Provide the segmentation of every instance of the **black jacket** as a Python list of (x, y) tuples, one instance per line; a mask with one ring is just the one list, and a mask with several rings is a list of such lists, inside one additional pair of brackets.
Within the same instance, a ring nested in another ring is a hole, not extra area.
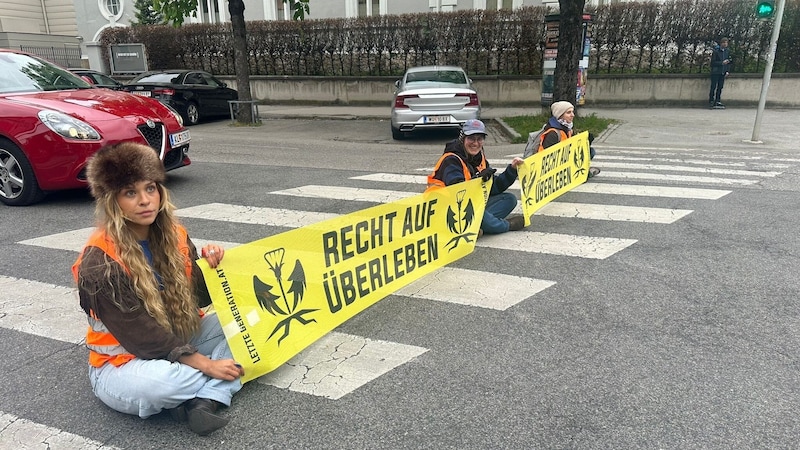
[(732, 64), (723, 64), (724, 59), (731, 60), (729, 49), (719, 46), (714, 48), (712, 52), (710, 66), (711, 64), (711, 74), (722, 75), (730, 72), (731, 70)]

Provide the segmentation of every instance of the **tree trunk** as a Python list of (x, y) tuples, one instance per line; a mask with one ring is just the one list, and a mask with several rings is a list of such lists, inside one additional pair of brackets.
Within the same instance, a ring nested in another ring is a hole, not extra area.
[[(246, 28), (244, 16), (245, 5), (243, 0), (229, 0), (229, 11), (231, 18), (232, 31), (233, 35), (234, 59), (239, 101), (252, 101), (249, 76), (249, 53), (247, 45), (246, 32)], [(236, 116), (238, 122), (242, 124), (249, 124), (254, 122), (252, 115), (252, 109), (249, 104), (240, 104)]]
[(554, 76), (553, 101), (568, 101), (574, 105), (577, 113), (576, 96), (576, 91), (578, 76), (579, 61), (582, 53), (582, 17), (585, 0), (559, 0), (559, 29), (557, 58)]

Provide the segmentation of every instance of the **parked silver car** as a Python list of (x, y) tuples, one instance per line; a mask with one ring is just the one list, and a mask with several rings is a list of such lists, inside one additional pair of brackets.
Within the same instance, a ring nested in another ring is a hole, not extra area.
[(480, 119), (481, 108), (478, 95), (465, 71), (457, 66), (422, 66), (408, 69), (402, 79), (395, 81), (396, 90), (391, 111), (391, 130), (393, 139), (403, 139), (407, 133), (423, 128), (459, 128), (467, 119)]

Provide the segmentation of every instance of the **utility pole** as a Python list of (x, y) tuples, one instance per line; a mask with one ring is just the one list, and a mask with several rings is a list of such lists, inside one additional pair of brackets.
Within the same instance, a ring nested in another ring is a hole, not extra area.
[(784, 9), (785, 4), (785, 0), (778, 0), (775, 20), (773, 27), (766, 64), (763, 77), (762, 87), (757, 112), (751, 140), (745, 140), (745, 142), (754, 143), (763, 143), (759, 139), (762, 118), (772, 73), (778, 38), (779, 36)]

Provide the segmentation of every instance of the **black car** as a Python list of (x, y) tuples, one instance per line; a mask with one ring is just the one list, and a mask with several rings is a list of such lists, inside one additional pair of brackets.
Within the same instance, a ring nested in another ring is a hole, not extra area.
[(198, 123), (201, 118), (228, 115), (230, 110), (228, 100), (238, 100), (238, 91), (228, 88), (226, 84), (207, 72), (194, 70), (170, 70), (144, 73), (123, 86), (123, 90), (139, 95), (155, 98), (170, 106), (181, 114), (186, 124), (191, 125)]
[(86, 81), (95, 86), (117, 90), (121, 90), (123, 85), (124, 84), (103, 73), (88, 69), (70, 69), (70, 71), (74, 73)]

